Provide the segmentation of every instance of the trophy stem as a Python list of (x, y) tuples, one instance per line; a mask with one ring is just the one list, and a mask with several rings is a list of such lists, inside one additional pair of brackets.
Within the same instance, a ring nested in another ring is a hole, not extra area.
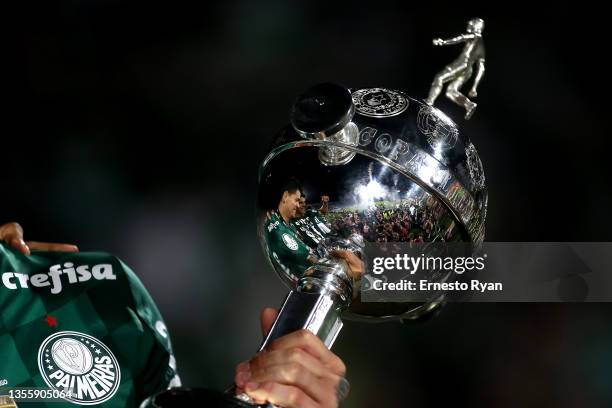
[(340, 309), (330, 294), (320, 294), (292, 291), (291, 290), (287, 296), (276, 320), (268, 335), (263, 342), (259, 349), (261, 351), (274, 340), (287, 334), (302, 329), (307, 329), (319, 337), (329, 349), (332, 346), (343, 324), (340, 318)]
[[(348, 273), (348, 267), (345, 261), (332, 257), (331, 259), (323, 258), (305, 271), (303, 276), (298, 281), (295, 289), (289, 292), (270, 331), (260, 346), (259, 352), (276, 339), (292, 332), (303, 329), (309, 330), (321, 339), (327, 347), (331, 348), (343, 325), (340, 314), (350, 306), (353, 290), (353, 283)], [(232, 398), (247, 403), (251, 403), (251, 399), (247, 394), (243, 393)], [(275, 405), (268, 404), (265, 408), (275, 408)]]
[(329, 259), (323, 258), (305, 272), (303, 277), (299, 280), (296, 289), (289, 292), (270, 331), (260, 347), (259, 352), (277, 338), (301, 329), (309, 330), (320, 338), (328, 348), (331, 348), (343, 325), (340, 314), (349, 307), (352, 296), (352, 281), (347, 273), (348, 267), (344, 261), (337, 259)]

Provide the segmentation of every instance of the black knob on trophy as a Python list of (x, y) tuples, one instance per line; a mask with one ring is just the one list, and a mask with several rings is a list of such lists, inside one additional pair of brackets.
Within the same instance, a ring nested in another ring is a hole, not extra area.
[(346, 88), (340, 85), (332, 83), (324, 83), (313, 86), (297, 98), (293, 106), (291, 113), (291, 123), (294, 129), (304, 138), (325, 138), (337, 133), (341, 130), (352, 120), (355, 110), (350, 91)]
[(291, 112), (291, 124), (296, 133), (303, 138), (310, 140), (320, 140), (323, 144), (319, 150), (319, 161), (326, 166), (334, 166), (346, 164), (356, 155), (354, 150), (341, 148), (342, 144), (353, 148), (358, 144), (358, 127), (352, 122), (355, 112), (355, 107), (350, 90), (340, 85), (332, 83), (324, 83), (313, 86), (296, 99)]

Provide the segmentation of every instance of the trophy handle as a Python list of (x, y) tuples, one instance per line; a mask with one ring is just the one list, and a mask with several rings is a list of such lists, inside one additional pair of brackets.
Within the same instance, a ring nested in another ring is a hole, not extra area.
[(340, 314), (349, 307), (353, 293), (353, 281), (350, 277), (348, 266), (344, 260), (334, 257), (325, 257), (316, 262), (313, 266), (306, 270), (303, 275), (298, 281), (295, 289), (289, 292), (270, 331), (259, 348), (259, 352), (277, 338), (298, 330), (305, 329), (310, 331), (322, 340), (327, 347), (330, 349), (343, 325)]
[[(345, 261), (335, 258), (323, 258), (305, 271), (303, 276), (298, 281), (295, 289), (289, 292), (270, 331), (259, 348), (260, 352), (276, 339), (292, 332), (303, 329), (309, 330), (323, 341), (327, 347), (331, 348), (343, 325), (340, 314), (350, 306), (353, 290), (353, 284), (348, 272), (348, 266)], [(233, 397), (247, 403), (251, 401), (249, 396), (244, 393)], [(268, 408), (275, 408), (273, 404)]]
[(288, 294), (270, 331), (258, 350), (261, 351), (273, 341), (278, 338), (290, 333), (301, 329), (305, 329), (310, 331), (321, 339), (328, 348), (331, 348), (343, 325), (340, 316), (341, 309), (334, 297), (327, 293), (316, 293), (300, 292), (293, 290)]

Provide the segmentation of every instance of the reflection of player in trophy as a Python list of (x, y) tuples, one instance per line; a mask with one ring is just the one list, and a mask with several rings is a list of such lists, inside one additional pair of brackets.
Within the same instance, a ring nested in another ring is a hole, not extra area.
[[(301, 184), (296, 178), (290, 178), (281, 188), (279, 192), (280, 196), (277, 208), (273, 211), (268, 212), (264, 228), (264, 237), (267, 251), (274, 265), (295, 278), (300, 278), (306, 270), (319, 260), (320, 255), (316, 252), (325, 239), (333, 234), (323, 215), (328, 213), (329, 196), (321, 196), (321, 207), (318, 209), (307, 207)], [(337, 257), (347, 262), (351, 274), (360, 275), (364, 267), (358, 257), (349, 251), (335, 248), (327, 248)]]
[(484, 74), (485, 68), (485, 49), (482, 34), (484, 27), (484, 21), (478, 18), (474, 18), (468, 22), (467, 33), (445, 40), (438, 38), (433, 40), (433, 44), (437, 46), (462, 43), (466, 43), (462, 52), (459, 57), (436, 75), (430, 89), (430, 93), (426, 101), (427, 105), (432, 105), (442, 90), (445, 83), (452, 81), (447, 87), (446, 96), (455, 103), (465, 108), (466, 112), (465, 119), (469, 119), (472, 115), (477, 105), (459, 91), (463, 84), (471, 78), (474, 64), (478, 64), (477, 71), (472, 87), (468, 94), (472, 98), (477, 97), (477, 87)]
[(295, 179), (290, 179), (282, 187), (277, 209), (269, 214), (268, 218), (265, 224), (265, 237), (268, 250), (274, 262), (285, 271), (296, 277), (300, 277), (302, 273), (316, 261), (316, 258), (312, 252), (311, 248), (302, 240), (296, 228), (292, 222), (298, 217), (298, 210), (300, 206), (302, 194), (301, 193), (302, 189), (300, 183)]
[(291, 225), (296, 229), (305, 243), (311, 248), (316, 249), (319, 244), (331, 231), (323, 216), (328, 213), (329, 200), (328, 196), (321, 196), (321, 206), (317, 209), (307, 205), (305, 193), (301, 192), (300, 202), (296, 214), (296, 218), (291, 221)]

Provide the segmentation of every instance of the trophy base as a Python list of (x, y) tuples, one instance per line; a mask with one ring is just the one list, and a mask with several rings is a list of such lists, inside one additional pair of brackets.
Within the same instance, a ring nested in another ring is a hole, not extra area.
[(174, 388), (157, 394), (152, 402), (152, 406), (156, 408), (173, 408), (177, 407), (186, 408), (196, 407), (201, 408), (251, 408), (262, 407), (260, 408), (270, 407), (270, 405), (253, 405), (237, 399), (233, 396), (219, 391), (200, 388)]

